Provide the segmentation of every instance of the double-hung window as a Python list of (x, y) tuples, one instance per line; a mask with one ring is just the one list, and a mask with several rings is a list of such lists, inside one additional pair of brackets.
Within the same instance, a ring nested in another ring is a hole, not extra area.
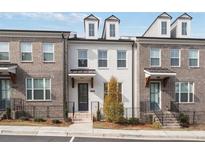
[(21, 60), (24, 61), (32, 61), (32, 43), (28, 42), (21, 42)]
[(87, 54), (87, 49), (79, 49), (78, 52), (78, 67), (88, 67), (88, 60), (87, 57), (88, 59)]
[(182, 22), (182, 35), (187, 35), (187, 22)]
[(194, 83), (192, 82), (177, 82), (175, 86), (175, 90), (176, 96), (175, 95), (176, 101), (177, 102), (194, 102)]
[(161, 24), (161, 33), (162, 35), (166, 35), (167, 33), (167, 22), (166, 21), (162, 21)]
[(107, 50), (98, 50), (98, 67), (102, 67), (106, 68), (107, 66)]
[(126, 66), (127, 52), (124, 50), (118, 50), (117, 53), (117, 67), (120, 68), (126, 68)]
[(54, 62), (54, 44), (52, 43), (43, 43), (43, 54), (44, 62)]
[(26, 88), (27, 100), (32, 100), (30, 101), (34, 100), (32, 101), (39, 100), (44, 101), (51, 100), (51, 79), (47, 78), (27, 78), (26, 81)]
[(116, 33), (115, 35), (115, 24), (110, 24), (110, 37), (115, 37)]
[(172, 49), (170, 50), (171, 54), (170, 52), (171, 60), (171, 67), (180, 67), (180, 50), (178, 49)]
[(161, 65), (161, 52), (159, 48), (151, 48), (150, 51), (150, 63), (151, 67), (160, 67)]
[(95, 32), (94, 29), (94, 25), (95, 24), (91, 23), (89, 25), (89, 36), (94, 36), (95, 35), (94, 32)]
[(9, 61), (9, 43), (7, 42), (0, 42), (0, 61)]
[(189, 67), (199, 67), (199, 50), (195, 49), (189, 49)]

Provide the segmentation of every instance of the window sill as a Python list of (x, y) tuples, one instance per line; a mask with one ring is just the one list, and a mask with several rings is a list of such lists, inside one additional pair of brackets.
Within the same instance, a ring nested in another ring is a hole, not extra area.
[(128, 68), (126, 67), (117, 67), (117, 70), (128, 70)]
[(99, 70), (109, 70), (109, 68), (107, 67), (98, 67)]
[(33, 61), (21, 61), (21, 63), (33, 63)]
[(43, 63), (57, 63), (54, 61), (43, 61)]
[(32, 103), (33, 102), (52, 102), (52, 100), (26, 100), (26, 102)]
[(181, 66), (171, 66), (171, 68), (181, 68)]
[(183, 104), (195, 104), (195, 102), (178, 102), (176, 103)]
[(200, 69), (200, 67), (198, 66), (189, 66), (189, 69)]

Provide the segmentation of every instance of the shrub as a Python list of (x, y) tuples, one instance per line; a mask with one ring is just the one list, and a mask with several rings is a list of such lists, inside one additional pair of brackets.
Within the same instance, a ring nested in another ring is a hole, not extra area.
[(121, 117), (118, 122), (115, 123), (119, 124), (126, 125), (128, 124), (128, 120), (126, 118), (122, 117)]
[(36, 118), (35, 117), (34, 122), (45, 122), (46, 120), (42, 118)]
[(105, 98), (105, 101), (103, 105), (103, 110), (105, 115), (105, 119), (110, 122), (120, 122), (120, 121), (122, 118), (124, 114), (124, 110), (123, 103), (118, 100), (120, 100), (119, 97), (119, 93), (117, 85), (118, 85), (116, 78), (112, 77), (110, 80), (109, 84), (108, 84), (109, 86), (108, 90), (108, 94)]
[(53, 119), (52, 122), (54, 124), (61, 124), (62, 122), (61, 121), (57, 119)]
[(97, 119), (94, 115), (93, 117), (93, 122), (96, 122), (97, 120)]
[(19, 118), (17, 118), (23, 121), (29, 121), (30, 119), (28, 117), (22, 116)]
[(28, 113), (24, 111), (17, 111), (15, 114), (16, 119), (27, 119), (31, 118), (31, 115)]
[(6, 117), (7, 119), (11, 119), (11, 109), (10, 108), (6, 108)]
[(178, 116), (178, 121), (179, 121), (181, 126), (184, 127), (189, 127), (189, 116), (184, 114), (185, 113), (180, 113), (179, 118)]
[(154, 122), (152, 125), (153, 128), (160, 129), (162, 127), (160, 123), (161, 122)]
[(135, 125), (139, 124), (139, 119), (137, 118), (132, 117), (134, 118), (129, 118), (128, 120), (128, 124)]

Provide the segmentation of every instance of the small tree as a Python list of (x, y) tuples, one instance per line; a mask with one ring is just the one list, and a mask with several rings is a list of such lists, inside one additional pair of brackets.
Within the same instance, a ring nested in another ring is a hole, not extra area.
[(110, 82), (108, 84), (108, 94), (109, 95), (105, 96), (105, 100), (103, 108), (105, 117), (107, 121), (114, 122), (120, 122), (121, 119), (123, 119), (124, 111), (123, 103), (119, 101), (121, 100), (119, 98), (118, 100), (119, 94), (118, 87), (118, 83), (116, 78), (112, 77), (110, 80)]

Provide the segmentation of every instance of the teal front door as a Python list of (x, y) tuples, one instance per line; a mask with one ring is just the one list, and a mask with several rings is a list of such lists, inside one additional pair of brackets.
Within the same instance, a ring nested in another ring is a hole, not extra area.
[(160, 110), (160, 103), (161, 105), (160, 99), (161, 101), (160, 94), (160, 82), (151, 82), (150, 85), (150, 107), (151, 111), (156, 111)]
[(10, 107), (10, 80), (1, 80), (0, 78), (0, 110), (6, 110), (6, 108)]

